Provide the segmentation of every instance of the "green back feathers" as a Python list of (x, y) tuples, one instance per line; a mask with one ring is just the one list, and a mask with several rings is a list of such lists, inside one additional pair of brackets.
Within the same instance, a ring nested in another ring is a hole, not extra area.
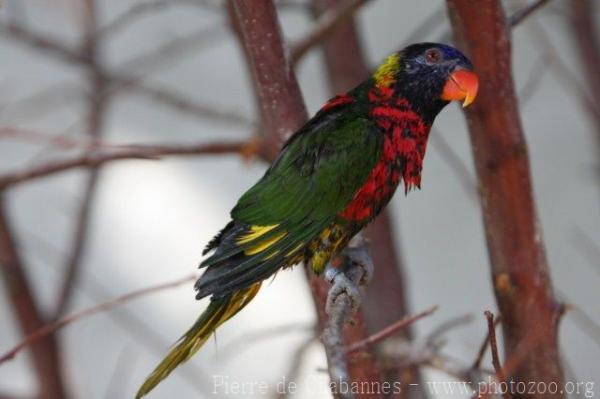
[(284, 223), (289, 226), (299, 226), (308, 218), (314, 221), (331, 221), (348, 204), (359, 187), (363, 184), (379, 158), (382, 137), (376, 130), (372, 121), (357, 117), (357, 118), (337, 120), (325, 127), (320, 126), (319, 130), (299, 135), (291, 141), (263, 178), (243, 195), (231, 213), (233, 219), (253, 225), (265, 226)]
[(382, 137), (372, 121), (359, 117), (326, 119), (325, 123), (310, 123), (290, 140), (278, 158), (260, 180), (242, 196), (231, 213), (234, 224), (222, 233), (215, 253), (204, 261), (201, 266), (209, 268), (197, 282), (198, 298), (210, 295), (227, 295), (270, 276), (282, 267), (290, 266), (299, 261), (298, 254), (337, 218), (338, 214), (344, 209), (367, 178), (380, 156)]

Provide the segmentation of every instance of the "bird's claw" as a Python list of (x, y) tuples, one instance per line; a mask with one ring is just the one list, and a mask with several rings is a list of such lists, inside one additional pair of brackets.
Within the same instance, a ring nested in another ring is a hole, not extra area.
[(331, 284), (332, 285), (327, 296), (326, 311), (330, 315), (332, 311), (336, 306), (341, 296), (347, 297), (350, 301), (351, 306), (354, 312), (358, 309), (361, 303), (361, 295), (358, 287), (345, 273), (338, 269), (331, 267), (332, 271), (326, 270), (326, 277)]
[(328, 296), (326, 306), (326, 312), (330, 314), (340, 297), (344, 295), (349, 299), (353, 311), (357, 310), (361, 303), (361, 293), (359, 287), (367, 284), (372, 278), (374, 271), (374, 267), (370, 257), (363, 238), (361, 237), (359, 241), (353, 245), (348, 246), (340, 255), (337, 259), (329, 263), (325, 270), (325, 278), (331, 285)]
[(350, 247), (345, 249), (343, 253), (347, 258), (348, 272), (352, 274), (357, 274), (356, 279), (351, 276), (352, 280), (357, 281), (359, 285), (364, 286), (372, 279), (374, 272), (374, 264), (366, 249), (363, 247), (352, 248)]

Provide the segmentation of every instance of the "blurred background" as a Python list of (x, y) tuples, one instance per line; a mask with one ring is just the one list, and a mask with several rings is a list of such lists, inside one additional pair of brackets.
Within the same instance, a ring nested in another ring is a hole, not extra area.
[[(5, 0), (0, 11), (0, 171), (3, 175), (74, 155), (94, 144), (192, 144), (246, 140), (255, 132), (256, 106), (248, 71), (226, 14), (218, 1), (99, 0), (92, 29), (79, 0)], [(228, 221), (228, 212), (241, 194), (261, 176), (267, 166), (258, 159), (229, 154), (117, 161), (102, 168), (91, 192), (89, 172), (80, 168), (19, 184), (4, 193), (5, 207), (38, 308), (49, 315), (56, 309), (64, 275), (73, 256), (83, 200), (91, 196), (85, 244), (80, 249), (80, 273), (62, 313), (67, 314), (136, 290), (183, 278), (194, 272), (206, 242)], [(600, 219), (598, 169), (600, 131), (585, 103), (594, 96), (579, 53), (570, 0), (551, 1), (513, 30), (513, 69), (530, 155), (535, 194), (556, 294), (575, 308), (564, 316), (560, 333), (567, 381), (598, 381), (600, 302)], [(447, 332), (443, 353), (469, 365), (487, 331), (482, 311), (495, 308), (469, 139), (463, 114), (452, 104), (438, 117), (425, 164), (421, 191), (397, 195), (390, 204), (397, 248), (405, 264), (407, 295), (413, 313), (440, 304), (436, 314), (415, 324), (415, 337), (424, 336), (447, 320), (470, 314), (473, 320)], [(293, 372), (298, 383), (297, 398), (328, 397), (326, 361), (321, 345), (314, 337), (316, 316), (303, 271), (300, 267), (278, 274), (243, 312), (226, 324), (196, 357), (156, 388), (150, 397), (260, 397), (259, 393), (244, 395), (215, 389), (214, 375), (240, 382), (266, 381), (275, 396), (275, 385)], [(67, 385), (73, 397), (100, 398), (131, 397), (145, 377), (207, 304), (195, 301), (191, 282), (125, 302), (106, 313), (83, 318), (57, 333)], [(445, 1), (371, 0), (356, 12), (356, 25), (370, 67), (410, 41), (450, 40)], [(72, 50), (93, 30), (101, 38), (89, 52), (116, 76), (134, 80), (146, 90), (123, 82), (98, 109), (94, 105), (94, 73), (58, 51), (25, 40), (14, 25)], [(321, 51), (311, 50), (295, 68), (310, 115), (330, 97)], [(7, 397), (32, 397), (37, 392), (30, 354), (25, 351), (0, 366), (0, 393)], [(314, 16), (302, 0), (276, 2), (285, 38), (292, 42), (304, 36), (314, 24)], [(0, 284), (0, 352), (6, 352), (22, 339), (5, 286)], [(452, 380), (442, 371), (424, 367), (424, 380)], [(504, 1), (508, 16), (527, 2)], [(469, 397), (438, 392), (430, 397)], [(600, 6), (590, 17), (600, 24)], [(141, 13), (139, 3), (149, 4)]]

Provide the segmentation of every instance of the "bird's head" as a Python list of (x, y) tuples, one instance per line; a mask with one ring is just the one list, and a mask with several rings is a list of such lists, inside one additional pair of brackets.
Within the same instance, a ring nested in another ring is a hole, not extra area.
[(383, 90), (392, 91), (395, 96), (405, 98), (416, 110), (421, 111), (433, 119), (441, 109), (451, 101), (455, 100), (461, 101), (464, 108), (473, 102), (476, 96), (478, 88), (478, 77), (473, 71), (473, 65), (467, 57), (455, 48), (447, 45), (436, 43), (417, 43), (409, 46), (387, 58), (385, 62), (378, 68), (373, 77), (375, 85)]

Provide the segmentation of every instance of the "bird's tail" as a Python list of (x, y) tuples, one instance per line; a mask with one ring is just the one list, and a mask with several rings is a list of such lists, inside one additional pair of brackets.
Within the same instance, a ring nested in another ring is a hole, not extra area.
[(163, 360), (147, 378), (138, 391), (136, 397), (138, 399), (150, 392), (157, 384), (165, 378), (180, 364), (191, 358), (208, 339), (215, 330), (222, 324), (246, 306), (254, 297), (260, 289), (261, 281), (250, 286), (223, 297), (212, 298), (208, 307), (200, 316), (191, 328), (182, 337)]

